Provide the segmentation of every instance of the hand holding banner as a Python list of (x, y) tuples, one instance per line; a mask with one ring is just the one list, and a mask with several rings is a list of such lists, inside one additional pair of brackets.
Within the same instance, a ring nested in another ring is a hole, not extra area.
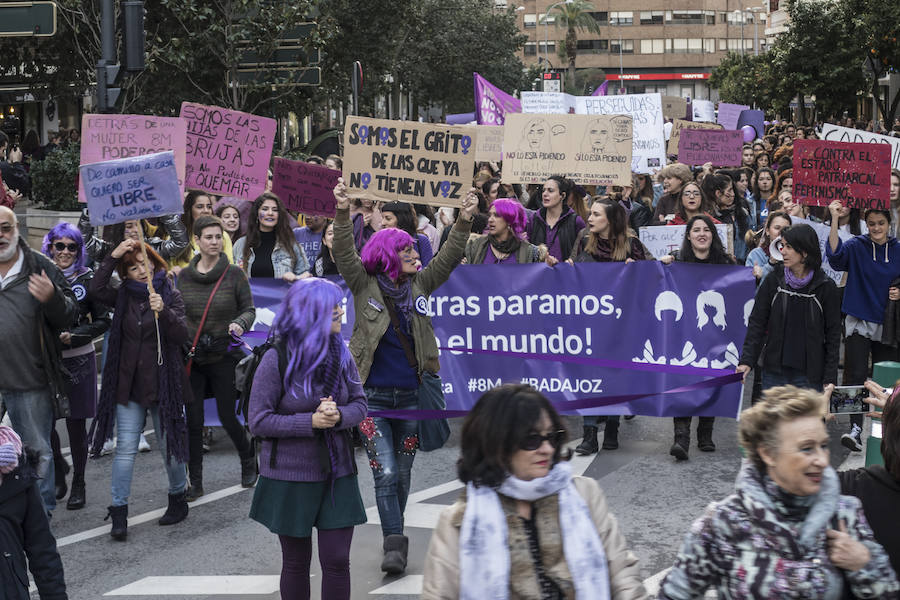
[(80, 177), (87, 195), (91, 224), (97, 226), (114, 224), (129, 220), (183, 213), (183, 203), (178, 181), (173, 151), (90, 164), (80, 165)]

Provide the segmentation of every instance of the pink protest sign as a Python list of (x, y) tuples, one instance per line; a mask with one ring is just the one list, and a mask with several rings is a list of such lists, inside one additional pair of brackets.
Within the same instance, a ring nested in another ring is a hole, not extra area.
[(678, 145), (678, 161), (688, 165), (702, 165), (709, 162), (716, 166), (740, 166), (743, 141), (741, 131), (736, 131), (705, 129), (681, 129)]
[[(82, 118), (82, 141), (80, 151), (80, 164), (84, 165), (162, 152), (170, 150), (174, 153), (174, 162), (182, 197), (185, 189), (186, 156), (186, 124), (182, 119), (174, 117), (163, 117), (142, 115), (86, 114)], [(79, 182), (79, 202), (87, 202), (83, 182)]]
[(815, 206), (827, 206), (837, 198), (843, 205), (851, 208), (888, 210), (890, 206), (891, 147), (884, 144), (858, 143), (799, 139), (794, 142), (793, 165), (793, 199), (803, 204)]
[(183, 102), (180, 115), (187, 123), (186, 170), (186, 188), (199, 189), (218, 195), (231, 196), (252, 200), (265, 191), (267, 175), (277, 124), (273, 119), (219, 107)]
[(273, 191), (283, 202), (287, 209), (309, 215), (323, 215), (334, 219), (336, 212), (335, 201), (332, 190), (342, 175), (341, 171), (330, 169), (324, 166), (281, 158), (275, 158), (273, 172)]

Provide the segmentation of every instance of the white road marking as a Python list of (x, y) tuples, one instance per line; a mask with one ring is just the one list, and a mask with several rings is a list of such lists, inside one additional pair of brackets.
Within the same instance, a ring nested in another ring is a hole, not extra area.
[(223, 595), (268, 595), (279, 591), (280, 575), (260, 575), (250, 576), (217, 575), (213, 576), (165, 576), (147, 577), (104, 594), (104, 596), (118, 596)]
[(400, 579), (392, 582), (369, 592), (370, 595), (385, 595), (389, 594), (396, 595), (413, 595), (418, 596), (422, 594), (423, 579), (423, 575), (408, 575)]

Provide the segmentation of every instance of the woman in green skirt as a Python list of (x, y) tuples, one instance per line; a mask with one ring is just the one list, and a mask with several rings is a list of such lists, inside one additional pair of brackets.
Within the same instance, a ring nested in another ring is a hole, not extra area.
[(318, 550), (322, 571), (322, 598), (341, 600), (350, 598), (349, 554), (354, 527), (367, 521), (358, 486), (356, 466), (349, 431), (366, 417), (367, 404), (355, 363), (343, 342), (340, 331), (343, 293), (338, 286), (327, 280), (312, 278), (294, 282), (284, 299), (272, 327), (276, 337), (276, 346), (265, 353), (255, 374), (249, 405), (250, 432), (261, 438), (260, 473), (249, 516), (279, 536), (283, 558), (280, 586), (282, 598), (308, 599), (310, 595), (311, 528), (318, 529)]

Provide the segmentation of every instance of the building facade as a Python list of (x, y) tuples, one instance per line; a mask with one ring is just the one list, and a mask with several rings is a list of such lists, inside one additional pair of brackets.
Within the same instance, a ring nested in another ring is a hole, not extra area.
[[(592, 0), (594, 10), (590, 12), (599, 27), (600, 35), (578, 29), (577, 69), (603, 69), (609, 82), (609, 94), (623, 88), (628, 93), (661, 93), (666, 95), (717, 100), (716, 93), (706, 84), (710, 74), (729, 51), (751, 53), (765, 51), (765, 7), (756, 0)], [(520, 29), (529, 38), (519, 56), (525, 64), (561, 69), (567, 66), (563, 45), (566, 28), (555, 26), (553, 6), (566, 3), (550, 0), (512, 0), (509, 6), (515, 9)], [(590, 89), (565, 91), (575, 94), (590, 94)]]

